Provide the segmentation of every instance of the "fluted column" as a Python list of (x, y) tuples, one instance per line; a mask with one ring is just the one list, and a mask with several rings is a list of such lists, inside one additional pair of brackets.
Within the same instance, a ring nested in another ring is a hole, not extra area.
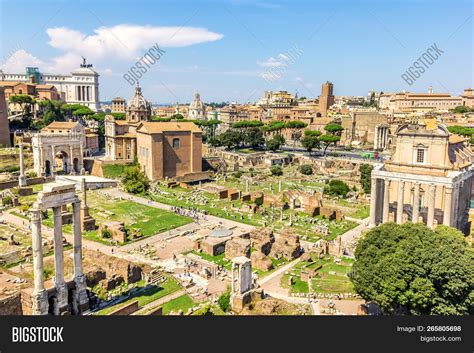
[(21, 187), (23, 187), (27, 185), (26, 176), (25, 177), (24, 166), (24, 158), (23, 143), (20, 143), (19, 146), (19, 150), (20, 166), (19, 185)]
[(54, 176), (56, 175), (56, 158), (55, 153), (56, 155), (55, 147), (53, 144), (51, 147), (52, 156), (51, 165), (50, 164), (51, 170), (51, 175)]
[(39, 208), (35, 207), (31, 210), (31, 220), (32, 240), (33, 260), (34, 282), (34, 288), (32, 296), (32, 315), (44, 315), (48, 314), (48, 300), (46, 291), (44, 285), (44, 279), (43, 274), (44, 268), (41, 229), (41, 212)]
[(68, 292), (66, 284), (64, 278), (64, 260), (63, 245), (62, 222), (61, 207), (53, 207), (54, 221), (54, 239), (55, 273), (54, 280), (57, 296), (59, 313), (61, 313), (68, 304)]
[(452, 206), (453, 187), (445, 187), (445, 200), (444, 205), (443, 220), (443, 224), (447, 226), (451, 226)]
[(75, 298), (77, 305), (78, 313), (87, 308), (88, 304), (88, 298), (86, 288), (86, 281), (85, 277), (83, 273), (82, 254), (82, 244), (81, 223), (80, 214), (81, 204), (81, 200), (77, 200), (77, 201), (73, 203), (73, 221), (74, 243), (74, 278), (76, 289), (76, 298)]
[(434, 225), (434, 221), (435, 201), (435, 187), (434, 183), (429, 185), (428, 194), (428, 207), (427, 222), (427, 226), (433, 229)]
[(419, 216), (420, 196), (420, 185), (419, 183), (415, 183), (414, 190), (414, 197), (412, 209), (412, 222), (414, 223), (418, 223), (419, 221)]
[(388, 222), (389, 218), (389, 211), (390, 199), (389, 201), (390, 196), (389, 193), (390, 195), (389, 189), (390, 191), (390, 181), (389, 179), (385, 179), (384, 182), (384, 186), (383, 205), (383, 223), (384, 223)]
[(369, 225), (371, 226), (375, 226), (376, 224), (376, 210), (377, 190), (377, 180), (374, 176), (371, 179), (371, 184), (370, 213), (370, 221)]
[(403, 220), (403, 210), (404, 194), (404, 190), (405, 182), (400, 180), (401, 181), (398, 181), (397, 210), (396, 221), (397, 224), (402, 224)]

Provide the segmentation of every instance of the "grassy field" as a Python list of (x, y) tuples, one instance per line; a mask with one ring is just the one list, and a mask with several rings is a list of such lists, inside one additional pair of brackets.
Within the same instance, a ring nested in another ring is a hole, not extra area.
[(94, 313), (94, 315), (108, 315), (112, 312), (132, 302), (133, 301), (137, 300), (139, 308), (140, 308), (152, 302), (181, 289), (180, 284), (174, 279), (169, 276), (166, 281), (159, 286), (151, 285), (145, 285), (144, 282), (140, 290), (135, 293), (129, 298), (119, 303), (112, 306), (107, 307)]
[(185, 313), (196, 304), (194, 302), (191, 297), (186, 294), (183, 295), (168, 302), (163, 304), (163, 315), (168, 315), (171, 311), (176, 312), (180, 310), (181, 310)]
[[(276, 210), (274, 218), (272, 222), (269, 217), (265, 218), (261, 213), (251, 214), (240, 210), (243, 204), (242, 201), (231, 201), (227, 199), (219, 199), (216, 195), (202, 191), (193, 191), (181, 188), (177, 188), (169, 189), (162, 185), (157, 185), (158, 192), (147, 196), (152, 200), (166, 204), (187, 208), (192, 207), (221, 218), (228, 219), (255, 226), (260, 227), (264, 225), (264, 221), (273, 228), (277, 232), (287, 228), (290, 217), (290, 214), (297, 215), (291, 228), (300, 235), (306, 237), (310, 241), (316, 241), (323, 236), (314, 231), (314, 225), (309, 222), (310, 217), (301, 212), (298, 212), (288, 209), (283, 212), (284, 216), (283, 220), (280, 219), (280, 211)], [(323, 220), (321, 217), (314, 217), (327, 222), (330, 234), (324, 238), (327, 240), (333, 240), (339, 235), (357, 226), (357, 223), (345, 220), (336, 222)], [(245, 187), (239, 179), (228, 177), (226, 181), (218, 184), (223, 186), (237, 188), (245, 191)], [(263, 189), (268, 188), (269, 192), (271, 188), (278, 191), (278, 181), (272, 179)], [(294, 183), (286, 182), (284, 188), (297, 188), (298, 186)], [(258, 185), (251, 185), (250, 190), (253, 191), (261, 190)], [(268, 211), (269, 215), (272, 211), (269, 207)], [(314, 188), (317, 187), (315, 182)]]
[[(311, 270), (321, 267), (321, 268), (317, 270), (317, 276), (311, 279), (311, 283), (312, 291), (316, 293), (334, 294), (343, 293), (355, 293), (352, 283), (347, 276), (351, 269), (353, 260), (348, 258), (341, 258), (341, 262), (338, 264), (334, 263), (334, 257), (329, 257), (322, 259), (314, 259), (314, 262), (310, 262), (302, 261), (293, 267), (289, 274), (286, 274), (282, 276), (280, 285), (284, 288), (289, 288), (292, 293), (309, 293), (309, 285), (307, 281), (302, 281), (300, 278), (301, 272), (306, 269)], [(290, 275), (293, 275), (294, 282), (290, 289), (289, 281)]]
[[(14, 226), (9, 226), (5, 224), (0, 224), (0, 253), (7, 253), (11, 251), (17, 250), (31, 246), (32, 242), (31, 234), (27, 231), (23, 232), (18, 228)], [(20, 243), (20, 245), (8, 245), (8, 237), (13, 233), (14, 240)]]
[(130, 164), (112, 164), (110, 165), (103, 165), (102, 168), (103, 174), (105, 178), (109, 178), (114, 179), (120, 178), (125, 174), (126, 170), (132, 166), (134, 165)]
[[(93, 191), (88, 191), (88, 199), (89, 213), (96, 221), (96, 225), (109, 221), (117, 221), (124, 222), (126, 228), (131, 229), (139, 230), (143, 236), (140, 239), (147, 237), (191, 223), (192, 219), (188, 217), (181, 216), (171, 212), (140, 204), (127, 200), (118, 200), (108, 199), (97, 192)], [(111, 244), (110, 240), (101, 238), (97, 230), (88, 232), (84, 232), (83, 236), (91, 240), (100, 242), (106, 244)], [(53, 227), (53, 218), (52, 211), (49, 211), (49, 218), (44, 220), (44, 224), (50, 227)], [(64, 232), (72, 233), (72, 225), (64, 225)]]

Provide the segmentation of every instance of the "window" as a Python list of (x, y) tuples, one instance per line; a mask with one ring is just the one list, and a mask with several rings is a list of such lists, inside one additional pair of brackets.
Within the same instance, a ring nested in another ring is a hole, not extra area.
[(173, 148), (177, 149), (178, 148), (180, 147), (180, 140), (178, 138), (174, 138), (176, 139), (173, 139)]
[(424, 163), (425, 151), (424, 149), (417, 149), (416, 160), (417, 163)]

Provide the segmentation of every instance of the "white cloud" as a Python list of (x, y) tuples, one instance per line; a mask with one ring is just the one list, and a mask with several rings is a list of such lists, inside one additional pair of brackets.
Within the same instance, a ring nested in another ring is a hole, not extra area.
[(286, 55), (282, 54), (278, 54), (277, 58), (271, 57), (265, 61), (263, 62), (257, 61), (258, 65), (263, 67), (276, 68), (283, 67), (288, 65), (289, 58)]
[(88, 35), (78, 31), (64, 27), (48, 28), (46, 31), (50, 39), (48, 43), (53, 47), (67, 52), (85, 56), (92, 59), (97, 59), (114, 56), (127, 59), (142, 55), (144, 50), (147, 50), (157, 43), (161, 47), (183, 47), (201, 43), (210, 42), (222, 39), (223, 35), (218, 33), (212, 32), (205, 28), (193, 27), (177, 27), (171, 26), (167, 27), (147, 26), (122, 24), (110, 27), (101, 27), (94, 30), (94, 34)]
[(4, 71), (10, 73), (23, 73), (26, 67), (31, 66), (35, 67), (36, 66), (41, 66), (45, 63), (39, 59), (23, 49), (21, 49), (16, 51), (10, 56), (1, 64), (0, 68)]
[[(26, 66), (36, 66), (49, 73), (69, 73), (80, 65), (82, 56), (86, 57), (88, 61), (99, 65), (112, 63), (118, 60), (137, 60), (143, 56), (147, 50), (158, 44), (159, 48), (176, 47), (183, 47), (222, 39), (224, 35), (198, 27), (181, 27), (171, 26), (165, 27), (132, 25), (128, 24), (121, 24), (111, 27), (102, 27), (95, 29), (93, 34), (89, 35), (73, 29), (62, 27), (49, 28), (45, 31), (49, 37), (48, 44), (52, 47), (60, 50), (64, 53), (45, 62), (23, 49), (15, 48), (14, 52), (0, 63), (0, 67), (6, 72), (24, 72)], [(113, 75), (110, 68), (103, 74)]]

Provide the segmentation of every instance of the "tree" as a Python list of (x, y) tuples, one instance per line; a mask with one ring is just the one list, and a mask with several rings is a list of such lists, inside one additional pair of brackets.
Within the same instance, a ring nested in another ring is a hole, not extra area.
[(283, 175), (283, 170), (281, 166), (277, 165), (273, 166), (272, 166), (270, 170), (272, 175), (276, 176), (280, 176)]
[(329, 146), (333, 145), (332, 144), (336, 145), (335, 144), (340, 141), (340, 137), (335, 135), (325, 135), (327, 134), (320, 136), (319, 140), (321, 144), (322, 142), (323, 148), (323, 155), (326, 155), (326, 152)]
[(308, 126), (305, 122), (297, 120), (293, 120), (286, 123), (285, 128), (290, 130), (291, 132), (291, 137), (293, 141), (293, 147), (294, 149), (296, 145), (296, 141), (300, 139), (301, 137), (301, 130)]
[(263, 136), (263, 133), (260, 128), (256, 127), (248, 128), (244, 135), (244, 144), (249, 145), (253, 148), (257, 148), (264, 144), (265, 140)]
[(377, 303), (385, 313), (394, 313), (442, 315), (473, 315), (474, 285), (474, 253), (466, 241), (463, 234), (456, 229), (441, 225), (433, 230), (420, 223), (415, 224), (408, 222), (402, 225), (387, 223), (372, 229), (360, 240), (355, 252), (356, 261), (350, 276), (356, 290), (365, 300)]
[(301, 165), (299, 168), (300, 173), (304, 175), (309, 175), (313, 174), (313, 170), (312, 165), (308, 164), (304, 165)]
[(25, 94), (13, 95), (9, 97), (9, 102), (19, 104), (22, 110), (22, 117), (19, 119), (15, 119), (11, 124), (13, 128), (29, 128), (31, 124), (32, 117), (32, 113), (36, 100), (32, 97), (28, 95)]
[(373, 166), (369, 164), (362, 164), (360, 167), (360, 182), (364, 191), (366, 194), (370, 194), (371, 190), (371, 173), (373, 169)]
[(184, 116), (181, 114), (175, 114), (171, 116), (171, 119), (174, 120), (180, 120), (184, 119)]
[(301, 141), (302, 146), (308, 151), (310, 155), (313, 150), (316, 149), (320, 148), (320, 142), (319, 137), (321, 134), (321, 132), (316, 130), (305, 130), (304, 134), (304, 138)]
[(126, 191), (130, 193), (137, 194), (144, 194), (148, 190), (149, 186), (149, 181), (146, 175), (140, 171), (139, 167), (131, 167), (126, 169), (125, 175), (122, 179), (122, 183)]
[(281, 135), (276, 135), (274, 136), (266, 142), (266, 145), (267, 149), (274, 152), (280, 149), (281, 147), (285, 142), (285, 140), (283, 136)]
[(344, 182), (340, 180), (336, 179), (332, 179), (325, 187), (324, 189), (324, 193), (329, 195), (334, 196), (346, 197), (347, 194), (350, 190), (349, 186)]
[(241, 139), (241, 137), (239, 133), (235, 131), (231, 130), (226, 130), (223, 134), (219, 135), (219, 138), (221, 142), (221, 144), (227, 147), (227, 149), (232, 149), (236, 148), (240, 145)]

